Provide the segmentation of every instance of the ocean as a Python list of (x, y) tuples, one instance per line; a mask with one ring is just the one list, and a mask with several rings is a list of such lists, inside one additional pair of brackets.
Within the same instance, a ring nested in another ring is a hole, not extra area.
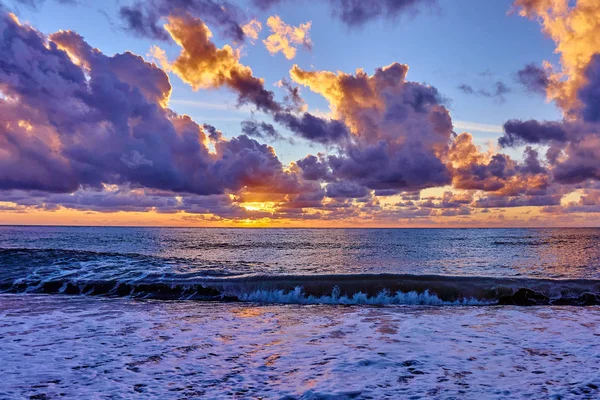
[(33, 227), (3, 226), (0, 235), (0, 399), (98, 398), (102, 399), (157, 398), (287, 398), (318, 399), (341, 398), (600, 398), (600, 229), (232, 229), (210, 228)]

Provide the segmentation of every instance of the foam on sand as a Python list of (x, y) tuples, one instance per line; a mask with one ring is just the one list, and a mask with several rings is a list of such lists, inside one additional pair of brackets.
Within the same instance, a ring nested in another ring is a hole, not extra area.
[(161, 399), (166, 398), (283, 398), (408, 398), (412, 396), (440, 398), (597, 398), (600, 394), (600, 377), (597, 372), (600, 364), (600, 307), (476, 307), (289, 305), (260, 305), (248, 303), (141, 301), (132, 299), (79, 296), (0, 294), (0, 346), (2, 350), (0, 398), (48, 397), (91, 398), (101, 392), (104, 397)]

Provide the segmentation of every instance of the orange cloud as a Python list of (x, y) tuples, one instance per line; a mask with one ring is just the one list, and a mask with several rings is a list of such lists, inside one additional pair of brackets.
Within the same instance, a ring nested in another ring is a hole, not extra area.
[(242, 26), (242, 30), (246, 36), (253, 40), (257, 40), (259, 34), (262, 29), (262, 24), (256, 19), (252, 19), (251, 21), (246, 24)]
[(567, 117), (571, 116), (580, 106), (577, 96), (577, 92), (586, 82), (584, 72), (593, 55), (600, 52), (600, 2), (596, 0), (578, 0), (574, 6), (569, 6), (569, 0), (516, 0), (513, 4), (521, 16), (539, 20), (542, 26), (543, 32), (552, 38), (556, 44), (556, 53), (560, 53), (560, 68), (553, 67), (549, 63), (545, 63), (545, 68), (550, 71), (550, 82), (547, 92), (548, 100), (555, 100), (562, 109)]
[(150, 55), (157, 60), (164, 69), (175, 74), (195, 90), (224, 87), (226, 85), (238, 93), (240, 103), (252, 103), (258, 108), (267, 111), (279, 111), (280, 105), (275, 102), (273, 93), (264, 89), (264, 83), (263, 79), (255, 77), (251, 68), (240, 63), (240, 52), (227, 45), (219, 48), (211, 41), (212, 33), (202, 20), (188, 14), (181, 16), (170, 16), (165, 27), (173, 39), (182, 49), (178, 57), (173, 62), (169, 62), (164, 51), (155, 46), (150, 51)]
[(267, 24), (273, 33), (267, 39), (263, 41), (268, 51), (273, 55), (279, 52), (283, 53), (285, 57), (289, 60), (293, 59), (296, 55), (297, 49), (294, 45), (301, 45), (308, 49), (312, 48), (312, 43), (309, 36), (309, 32), (312, 23), (309, 21), (296, 27), (288, 25), (278, 16), (272, 16), (267, 19)]
[(190, 16), (180, 17), (170, 16), (165, 27), (173, 39), (182, 49), (181, 53), (171, 65), (163, 58), (159, 58), (163, 67), (169, 68), (185, 82), (191, 85), (194, 90), (218, 87), (227, 83), (234, 74), (252, 75), (252, 70), (239, 62), (239, 52), (235, 51), (231, 46), (227, 45), (219, 49), (211, 42), (212, 33), (203, 22)]

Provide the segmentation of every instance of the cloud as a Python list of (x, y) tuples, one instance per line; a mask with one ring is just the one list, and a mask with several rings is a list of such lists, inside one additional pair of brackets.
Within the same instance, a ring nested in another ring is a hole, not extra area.
[(366, 188), (351, 182), (332, 182), (327, 185), (326, 189), (326, 193), (328, 197), (335, 198), (360, 198), (368, 196), (371, 192)]
[(421, 208), (442, 209), (463, 209), (468, 206), (473, 202), (473, 198), (472, 194), (464, 192), (465, 193), (457, 193), (450, 191), (445, 191), (441, 197), (432, 197), (424, 199), (424, 201), (419, 204)]
[(534, 196), (499, 197), (494, 197), (492, 196), (480, 199), (472, 205), (477, 208), (502, 208), (525, 207), (536, 207), (555, 206), (560, 205), (562, 194), (556, 195)]
[(567, 134), (564, 123), (548, 121), (542, 122), (534, 120), (523, 121), (519, 120), (509, 120), (504, 125), (504, 135), (500, 137), (498, 141), (501, 146), (506, 147), (511, 147), (520, 144), (545, 144), (551, 141), (565, 142), (567, 139)]
[(474, 145), (472, 136), (468, 133), (464, 133), (457, 136), (449, 150), (448, 156), (452, 173), (452, 185), (454, 189), (473, 190), (489, 192), (498, 197), (537, 196), (547, 195), (551, 187), (551, 179), (546, 169), (542, 165), (539, 160), (537, 151), (529, 147), (525, 149), (524, 158), (521, 164), (504, 154), (496, 153), (483, 153)]
[(252, 104), (261, 110), (270, 112), (279, 111), (282, 107), (274, 100), (274, 93), (265, 89), (263, 80), (254, 76), (251, 68), (240, 63), (238, 52), (228, 45), (218, 48), (211, 40), (212, 34), (203, 21), (188, 14), (177, 17), (171, 16), (165, 26), (167, 31), (173, 39), (182, 49), (180, 54), (173, 62), (169, 62), (164, 55), (164, 51), (155, 48), (151, 51), (164, 69), (171, 71), (191, 86), (195, 90), (221, 87), (226, 86), (235, 91), (238, 95), (239, 104)]
[[(560, 200), (560, 193), (556, 192), (547, 169), (539, 159), (537, 151), (529, 147), (525, 149), (523, 161), (518, 162), (503, 154), (483, 153), (474, 145), (470, 134), (454, 136), (452, 122), (440, 96), (434, 88), (406, 80), (407, 66), (398, 64), (378, 69), (371, 77), (359, 69), (354, 75), (324, 71), (305, 71), (294, 65), (290, 73), (292, 80), (324, 96), (329, 102), (333, 119), (344, 124), (349, 132), (348, 138), (329, 141), (335, 146), (337, 155), (308, 156), (296, 162), (305, 179), (326, 183), (326, 196), (331, 199), (361, 199), (370, 196), (391, 196), (402, 192), (453, 184), (453, 188), (465, 190), (463, 199), (447, 197), (440, 200), (411, 201), (402, 205), (406, 216), (419, 216), (459, 217), (469, 215), (473, 191), (488, 192), (488, 206), (523, 206), (529, 204), (550, 205)], [(391, 219), (394, 214), (382, 207), (380, 212), (389, 213)]]
[(243, 19), (243, 13), (236, 4), (223, 0), (147, 0), (135, 2), (131, 5), (122, 6), (119, 11), (120, 17), (124, 21), (126, 29), (140, 36), (161, 40), (169, 40), (169, 35), (161, 25), (161, 19), (170, 16), (175, 17), (189, 14), (197, 18), (201, 18), (218, 27), (223, 34), (232, 39), (240, 42), (244, 42), (245, 32), (239, 21)]
[(254, 41), (258, 39), (259, 34), (262, 29), (262, 24), (257, 19), (253, 19), (246, 24), (242, 26), (242, 30), (246, 37), (247, 37)]
[(600, 43), (597, 39), (600, 35), (600, 25), (597, 20), (600, 13), (600, 2), (587, 0), (581, 0), (574, 2), (567, 0), (516, 0), (513, 4), (514, 9), (522, 16), (540, 21), (543, 32), (553, 39), (556, 44), (556, 53), (560, 54), (560, 69), (547, 63), (548, 70), (552, 71), (548, 76), (547, 96), (550, 100), (554, 100), (567, 116), (573, 113), (577, 113), (581, 105), (578, 98), (579, 91), (586, 81), (585, 72), (591, 60), (596, 53), (600, 53)]
[[(257, 142), (244, 135), (226, 140), (211, 127), (199, 125), (189, 117), (177, 114), (165, 107), (171, 88), (166, 74), (155, 65), (145, 62), (141, 57), (128, 53), (107, 56), (87, 44), (82, 37), (72, 31), (61, 31), (47, 38), (29, 26), (22, 25), (6, 14), (0, 18), (0, 50), (4, 56), (0, 67), (0, 89), (3, 94), (0, 105), (0, 191), (34, 191), (48, 193), (97, 193), (108, 185), (171, 193), (170, 196), (219, 196), (242, 191), (252, 193), (283, 193), (296, 196), (308, 188), (294, 172), (286, 172), (271, 147)], [(84, 205), (86, 200), (63, 196), (53, 198), (65, 205), (69, 198)], [(212, 140), (212, 150), (206, 146)]]
[(345, 124), (350, 134), (347, 140), (342, 135), (338, 139), (339, 155), (331, 155), (326, 159), (333, 177), (340, 181), (351, 181), (373, 190), (400, 189), (418, 189), (443, 185), (450, 182), (450, 174), (443, 160), (447, 145), (452, 135), (452, 123), (447, 110), (440, 102), (441, 97), (435, 88), (405, 80), (409, 66), (395, 63), (386, 67), (378, 68), (372, 76), (359, 69), (355, 74), (335, 73), (327, 71), (305, 71), (294, 65), (290, 73), (292, 80), (324, 96), (329, 102), (335, 120)]
[[(47, 0), (14, 0), (15, 2), (32, 8), (36, 8), (46, 1)], [(76, 5), (78, 0), (56, 0), (58, 3), (72, 5)]]
[(512, 90), (502, 81), (496, 81), (493, 86), (493, 90), (481, 89), (475, 89), (470, 85), (466, 84), (462, 84), (458, 86), (459, 90), (468, 95), (472, 95), (481, 97), (494, 98), (502, 102), (506, 100), (504, 96)]
[(519, 70), (517, 74), (518, 80), (528, 91), (545, 95), (547, 90), (550, 83), (547, 71), (543, 68), (539, 67), (534, 64), (527, 64), (523, 69)]
[(401, 14), (417, 12), (419, 6), (426, 4), (435, 4), (435, 2), (430, 0), (370, 0), (366, 1), (354, 0), (331, 0), (334, 15), (338, 16), (343, 22), (351, 26), (363, 25), (369, 21), (378, 18), (395, 18)]
[(308, 140), (323, 144), (330, 144), (337, 143), (349, 137), (349, 132), (346, 126), (341, 122), (337, 120), (329, 120), (318, 117), (306, 112), (298, 116), (288, 112), (282, 112), (275, 114), (274, 120), (283, 125), (301, 137)]
[(325, 181), (325, 182), (333, 180), (331, 175), (331, 171), (327, 162), (323, 155), (319, 155), (319, 158), (313, 155), (309, 155), (295, 163), (301, 168), (303, 175), (304, 179), (312, 181)]
[(582, 104), (581, 114), (585, 122), (596, 123), (600, 123), (600, 54), (595, 54), (584, 71), (584, 75), (586, 79), (586, 83), (582, 85), (582, 86), (577, 93), (579, 99)]
[[(235, 27), (224, 19), (219, 22), (195, 7), (205, 1), (178, 0), (162, 9), (163, 2), (156, 0), (123, 8), (140, 11), (139, 29), (153, 29), (142, 34), (173, 39), (182, 51), (172, 62), (159, 47), (150, 51), (160, 67), (130, 52), (108, 56), (91, 46), (76, 32), (63, 31), (47, 36), (5, 14), (0, 20), (0, 158), (0, 207), (16, 211), (69, 209), (100, 212), (129, 211), (198, 214), (198, 218), (246, 219), (253, 218), (391, 221), (415, 217), (426, 223), (442, 217), (458, 220), (471, 214), (473, 208), (540, 207), (567, 212), (592, 212), (598, 207), (593, 180), (600, 180), (600, 88), (600, 56), (591, 55), (576, 69), (577, 79), (564, 75), (557, 81), (555, 69), (543, 67), (547, 82), (537, 66), (529, 65), (518, 75), (523, 84), (542, 93), (545, 84), (550, 99), (571, 99), (562, 121), (508, 121), (499, 140), (502, 147), (524, 147), (522, 157), (514, 158), (491, 150), (481, 152), (468, 132), (456, 136), (454, 128), (499, 132), (501, 127), (452, 120), (442, 97), (435, 87), (407, 80), (408, 66), (397, 62), (368, 73), (360, 69), (350, 73), (291, 68), (289, 80), (280, 81), (285, 100), (279, 103), (258, 76), (240, 61), (240, 51), (229, 45), (217, 47), (204, 20), (213, 22), (219, 30)], [(237, 93), (239, 105), (266, 112), (269, 122), (252, 119), (242, 122), (242, 135), (232, 138), (211, 125), (199, 123), (170, 109), (171, 87), (167, 73), (172, 73), (197, 90), (226, 87)], [(284, 167), (272, 147), (255, 140), (280, 140), (280, 127), (318, 146), (322, 151)], [(376, 11), (403, 5), (330, 0), (342, 8), (334, 12), (352, 26), (385, 16)], [(560, 12), (550, 9), (561, 1), (517, 1), (535, 18), (554, 20), (584, 6), (583, 2)], [(323, 96), (331, 107), (327, 118), (308, 113), (297, 84)], [(258, 39), (258, 20), (242, 27), (236, 20), (248, 21), (236, 7), (219, 11), (242, 30), (242, 36)], [(463, 88), (481, 97), (502, 97), (509, 88), (499, 80), (489, 89)], [(576, 187), (585, 192), (579, 201), (561, 207), (561, 198)], [(445, 187), (443, 195), (420, 198), (421, 189)], [(290, 47), (302, 45), (291, 39), (295, 29), (280, 21)], [(358, 16), (345, 20), (341, 11), (358, 10)], [(577, 89), (568, 93), (570, 78)], [(595, 31), (589, 27), (574, 33)], [(404, 2), (410, 8), (419, 2)], [(244, 203), (264, 204), (255, 207)]]
[(600, 190), (594, 189), (586, 189), (582, 191), (579, 200), (570, 202), (563, 207), (557, 210), (548, 209), (547, 212), (556, 212), (556, 211), (564, 213), (600, 213)]
[(546, 86), (547, 99), (555, 101), (562, 110), (565, 118), (561, 121), (549, 122), (510, 120), (505, 125), (505, 133), (498, 141), (503, 146), (514, 146), (522, 144), (539, 144), (548, 145), (546, 156), (552, 176), (557, 183), (566, 184), (583, 184), (600, 179), (600, 169), (596, 160), (600, 157), (600, 98), (599, 94), (600, 82), (600, 43), (596, 39), (600, 33), (600, 3), (593, 1), (580, 1), (573, 3), (566, 0), (516, 0), (514, 5), (521, 15), (541, 21), (543, 31), (556, 42), (556, 52), (561, 54), (560, 69), (545, 62), (546, 81), (542, 72), (532, 66), (525, 75), (536, 88)]
[[(432, 7), (437, 4), (437, 0), (351, 0), (328, 0), (333, 15), (347, 25), (351, 27), (357, 27), (362, 26), (373, 20), (385, 18), (388, 19), (395, 19), (402, 15), (412, 14), (413, 15), (417, 13), (421, 7), (428, 6)], [(253, 0), (253, 3), (263, 10), (267, 10), (276, 5), (284, 2), (287, 0)]]
[(242, 131), (245, 135), (262, 139), (273, 140), (279, 140), (283, 139), (282, 135), (276, 130), (274, 126), (268, 123), (264, 122), (260, 122), (252, 120), (246, 120), (242, 122)]
[(267, 24), (272, 33), (263, 42), (270, 54), (274, 55), (280, 51), (289, 61), (295, 57), (298, 45), (302, 46), (309, 50), (312, 48), (312, 42), (310, 38), (309, 33), (311, 26), (311, 21), (307, 22), (296, 27), (288, 25), (278, 16), (272, 16), (267, 19)]

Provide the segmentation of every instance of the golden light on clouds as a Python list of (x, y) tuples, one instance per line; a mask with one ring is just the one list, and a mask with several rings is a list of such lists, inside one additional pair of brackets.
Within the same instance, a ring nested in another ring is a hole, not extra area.
[(272, 213), (272, 214), (276, 212), (276, 208), (275, 207), (277, 203), (273, 202), (247, 202), (243, 203), (240, 203), (240, 206), (249, 211), (260, 211)]
[(269, 52), (274, 55), (280, 51), (289, 60), (293, 59), (296, 55), (297, 50), (297, 46), (302, 46), (308, 49), (312, 48), (312, 42), (310, 38), (309, 33), (312, 23), (310, 21), (295, 27), (287, 24), (278, 16), (270, 16), (267, 21), (267, 25), (270, 29), (272, 33), (263, 42)]
[(242, 26), (242, 30), (245, 35), (253, 41), (257, 40), (260, 32), (261, 32), (262, 28), (262, 23), (256, 19), (253, 19), (246, 24)]
[(556, 42), (556, 53), (560, 54), (560, 68), (553, 66), (549, 62), (544, 63), (545, 70), (550, 71), (550, 84), (547, 92), (549, 100), (555, 100), (569, 118), (570, 112), (580, 107), (577, 92), (587, 82), (584, 72), (593, 55), (600, 52), (600, 1), (594, 0), (578, 0), (574, 6), (570, 6), (570, 0), (516, 0), (514, 4), (521, 16), (539, 20), (542, 26), (543, 31)]

